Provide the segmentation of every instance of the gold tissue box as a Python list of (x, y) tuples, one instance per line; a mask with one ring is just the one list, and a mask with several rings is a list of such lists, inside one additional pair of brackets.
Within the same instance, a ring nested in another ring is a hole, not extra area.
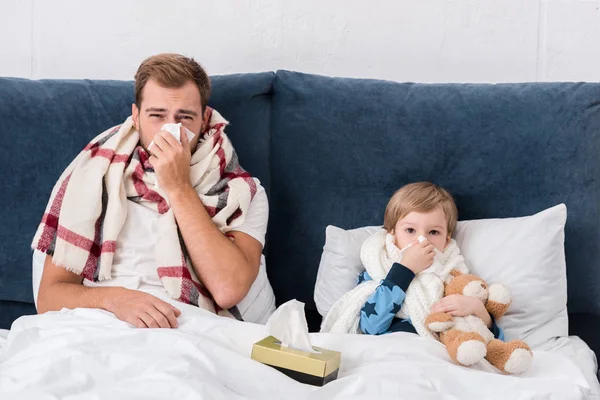
[(318, 386), (322, 386), (331, 381), (337, 379), (342, 353), (314, 346), (313, 349), (320, 353), (311, 353), (285, 347), (273, 336), (269, 336), (253, 345), (251, 358), (257, 361), (270, 366), (276, 369), (290, 377), (300, 382)]

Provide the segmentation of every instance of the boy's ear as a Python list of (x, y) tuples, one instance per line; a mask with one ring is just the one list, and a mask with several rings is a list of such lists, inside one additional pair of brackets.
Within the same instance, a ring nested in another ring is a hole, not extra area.
[(448, 234), (447, 239), (444, 245), (444, 251), (450, 243), (451, 239), (451, 236), (449, 235)]

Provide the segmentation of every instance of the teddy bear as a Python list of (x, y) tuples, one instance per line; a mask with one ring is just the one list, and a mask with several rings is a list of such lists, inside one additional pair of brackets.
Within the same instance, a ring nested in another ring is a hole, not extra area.
[[(424, 325), (431, 331), (439, 334), (439, 339), (445, 346), (451, 359), (464, 366), (471, 366), (484, 358), (505, 374), (518, 374), (527, 370), (531, 363), (533, 355), (528, 345), (520, 340), (514, 340), (507, 342), (495, 339), (493, 334), (479, 317), (473, 315), (458, 317), (442, 312), (428, 314)], [(507, 288), (501, 284), (488, 285), (482, 278), (472, 274), (465, 274), (453, 269), (444, 284), (444, 296), (459, 294), (476, 297), (483, 301), (487, 310), (496, 321), (505, 314), (511, 302), (510, 294)]]

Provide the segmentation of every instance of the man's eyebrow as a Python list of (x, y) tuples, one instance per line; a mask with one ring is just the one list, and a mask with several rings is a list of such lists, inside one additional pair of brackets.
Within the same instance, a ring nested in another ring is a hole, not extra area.
[(144, 110), (147, 112), (165, 112), (168, 111), (164, 108), (161, 108), (151, 107)]
[(194, 111), (185, 109), (179, 109), (178, 112), (178, 114), (186, 114), (196, 116), (198, 115), (198, 113)]

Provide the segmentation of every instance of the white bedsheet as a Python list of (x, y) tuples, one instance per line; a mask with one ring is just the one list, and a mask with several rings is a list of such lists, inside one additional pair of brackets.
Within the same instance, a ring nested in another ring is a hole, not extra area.
[(583, 372), (577, 365), (576, 346), (557, 352), (536, 351), (531, 369), (521, 377), (505, 376), (492, 372), (492, 367), (484, 363), (470, 369), (451, 364), (441, 344), (408, 333), (398, 333), (381, 336), (312, 334), (313, 344), (343, 352), (339, 379), (319, 388), (298, 383), (275, 370), (250, 359), (252, 344), (267, 335), (264, 326), (245, 323), (218, 317), (192, 307), (178, 304), (183, 313), (177, 330), (133, 329), (106, 311), (78, 309), (21, 318), (16, 321), (6, 339), (0, 338), (0, 399), (172, 399), (234, 399), (239, 398), (280, 399), (388, 398), (409, 399), (573, 399), (593, 398), (596, 388), (589, 384)]

